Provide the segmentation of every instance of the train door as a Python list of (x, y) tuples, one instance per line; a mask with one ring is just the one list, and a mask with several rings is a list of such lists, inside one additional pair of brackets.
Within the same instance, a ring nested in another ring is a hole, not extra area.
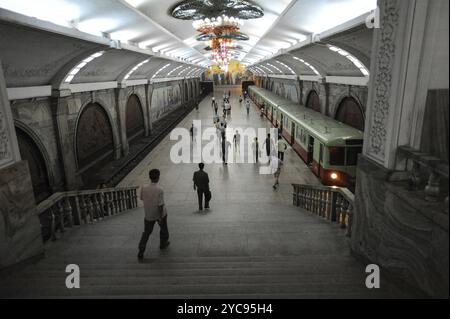
[(324, 147), (322, 143), (320, 143), (319, 157), (319, 161), (318, 174), (319, 178), (322, 178), (322, 173), (321, 175), (323, 164), (323, 157)]
[(282, 133), (283, 131), (283, 115), (284, 114), (280, 113), (280, 121), (279, 126)]
[(291, 123), (291, 145), (294, 145), (295, 140), (296, 126), (294, 122), (292, 120)]
[(307, 163), (309, 165), (313, 162), (314, 150), (314, 143), (315, 141), (313, 137), (311, 136), (309, 136), (308, 144), (308, 148)]

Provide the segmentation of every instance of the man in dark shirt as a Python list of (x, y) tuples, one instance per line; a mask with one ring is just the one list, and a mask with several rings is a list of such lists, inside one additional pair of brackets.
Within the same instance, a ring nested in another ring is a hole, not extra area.
[(196, 171), (193, 176), (194, 190), (197, 190), (198, 197), (199, 211), (203, 210), (203, 196), (205, 196), (205, 209), (209, 209), (209, 203), (211, 196), (211, 194), (209, 188), (209, 178), (207, 173), (203, 171), (204, 167), (204, 163), (199, 163), (199, 171)]

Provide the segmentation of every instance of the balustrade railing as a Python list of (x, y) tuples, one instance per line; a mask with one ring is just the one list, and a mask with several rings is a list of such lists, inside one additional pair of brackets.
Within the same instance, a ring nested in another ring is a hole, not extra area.
[(354, 206), (354, 195), (347, 188), (308, 185), (292, 184), (293, 188), (293, 204), (332, 222), (340, 223), (341, 228), (346, 228), (346, 236), (351, 236), (351, 230), (353, 218)]
[[(449, 174), (449, 164), (446, 162), (434, 156), (406, 146), (402, 146), (398, 148), (398, 155), (406, 159), (406, 168), (412, 168), (408, 171), (409, 175), (409, 189), (418, 191), (423, 190), (425, 194), (424, 199), (430, 202), (436, 202), (443, 201), (446, 213), (448, 213), (448, 200), (449, 192), (448, 188)], [(408, 165), (408, 161), (412, 161), (412, 165)]]
[(138, 204), (137, 197), (137, 191), (138, 187), (126, 187), (122, 188), (108, 188), (92, 190), (63, 192), (54, 194), (50, 197), (37, 205), (37, 210), (41, 225), (42, 235), (45, 241), (49, 239), (53, 241), (58, 238), (57, 233), (64, 233), (66, 228), (70, 228), (76, 225), (91, 223), (101, 220), (106, 217), (131, 209), (136, 208)]

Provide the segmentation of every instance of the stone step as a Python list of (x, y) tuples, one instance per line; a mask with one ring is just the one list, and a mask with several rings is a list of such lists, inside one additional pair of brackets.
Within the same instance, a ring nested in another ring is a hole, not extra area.
[[(205, 275), (210, 276), (235, 276), (237, 273), (243, 276), (274, 275), (281, 273), (288, 275), (297, 275), (330, 274), (334, 274), (342, 276), (359, 278), (359, 274), (355, 273), (355, 269), (347, 269), (340, 267), (333, 268), (325, 267), (305, 267), (297, 266), (295, 267), (271, 267), (247, 268), (236, 268), (232, 269), (228, 268), (207, 268), (203, 269), (199, 268), (193, 269), (130, 269), (117, 270), (111, 269), (104, 269), (100, 270), (94, 269), (81, 269), (81, 276), (85, 278), (92, 277), (102, 277), (107, 278), (133, 276), (147, 277), (148, 276), (162, 276), (166, 277), (173, 276), (192, 276), (192, 277)], [(42, 276), (49, 278), (67, 276), (63, 269), (60, 271), (41, 269), (43, 270), (37, 270), (27, 271), (17, 275), (11, 275), (10, 278), (34, 278)]]
[(91, 261), (87, 262), (77, 259), (61, 262), (44, 262), (28, 267), (26, 271), (41, 270), (64, 270), (67, 264), (77, 264), (81, 269), (96, 270), (104, 270), (139, 269), (143, 270), (156, 269), (224, 269), (247, 268), (261, 268), (268, 267), (272, 268), (277, 267), (281, 268), (298, 267), (298, 266), (315, 268), (317, 266), (321, 267), (321, 265), (333, 270), (340, 267), (349, 267), (355, 269), (363, 268), (350, 259), (346, 260), (341, 260), (337, 264), (331, 256), (327, 258), (314, 258), (282, 260), (233, 260), (229, 261), (219, 260), (179, 261), (175, 262), (144, 259), (144, 262), (140, 263), (136, 260), (127, 262), (120, 261), (110, 262), (104, 261)]
[(63, 297), (74, 296), (92, 296), (139, 295), (157, 295), (161, 296), (170, 295), (183, 295), (187, 296), (200, 295), (219, 295), (223, 296), (240, 294), (245, 295), (250, 295), (271, 294), (275, 295), (284, 294), (302, 294), (306, 296), (316, 295), (333, 296), (337, 298), (350, 295), (359, 295), (366, 298), (381, 296), (384, 292), (377, 290), (370, 290), (364, 287), (359, 287), (354, 284), (336, 284), (312, 282), (313, 283), (289, 283), (285, 284), (279, 283), (275, 284), (265, 283), (247, 284), (234, 283), (228, 284), (205, 284), (201, 285), (195, 284), (189, 285), (183, 284), (167, 285), (169, 284), (157, 285), (126, 285), (122, 286), (112, 285), (95, 285), (87, 286), (82, 284), (82, 288), (78, 289), (67, 289), (66, 287), (56, 286), (35, 287), (33, 286), (9, 289), (5, 286), (0, 292), (0, 296), (19, 296), (23, 297), (28, 296), (48, 297), (53, 296)]
[[(191, 276), (166, 276), (152, 275), (144, 276), (129, 274), (122, 276), (109, 277), (101, 276), (81, 276), (83, 286), (98, 285), (105, 285), (105, 284), (117, 286), (126, 285), (146, 285), (169, 284), (221, 284), (234, 283), (238, 284), (251, 283), (272, 283), (312, 283), (314, 282), (336, 284), (353, 284), (357, 286), (364, 285), (364, 277), (357, 278), (357, 277), (348, 278), (339, 274), (297, 274), (291, 275), (280, 272), (263, 275), (244, 275), (240, 273), (230, 274), (222, 276), (207, 275)], [(8, 287), (14, 285), (26, 286), (28, 287), (35, 286), (37, 287), (45, 285), (64, 285), (66, 277), (66, 275), (45, 277), (44, 276), (13, 278), (2, 280), (2, 287)]]
[[(135, 253), (131, 256), (122, 256), (122, 258), (118, 258), (114, 256), (96, 256), (95, 258), (83, 256), (63, 257), (52, 256), (39, 260), (37, 264), (41, 265), (66, 264), (73, 263), (74, 259), (84, 265), (94, 264), (98, 265), (103, 264), (119, 264), (123, 265), (136, 264), (142, 265), (149, 264), (165, 264), (188, 263), (206, 263), (210, 262), (215, 263), (252, 263), (265, 262), (276, 263), (283, 262), (318, 263), (329, 261), (334, 261), (334, 256), (328, 254), (292, 255), (285, 255), (238, 256), (197, 256), (175, 257), (165, 256), (159, 257), (145, 258), (145, 263), (138, 263)], [(341, 258), (347, 255), (349, 262), (354, 264), (354, 260), (350, 253), (347, 250), (347, 254), (337, 254)]]

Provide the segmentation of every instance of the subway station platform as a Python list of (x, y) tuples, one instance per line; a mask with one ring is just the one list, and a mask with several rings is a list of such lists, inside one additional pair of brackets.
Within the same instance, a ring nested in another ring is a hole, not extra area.
[[(0, 284), (0, 297), (45, 297), (172, 298), (391, 298), (416, 297), (403, 287), (395, 285), (388, 277), (381, 273), (381, 289), (366, 289), (365, 265), (351, 255), (345, 232), (338, 226), (292, 205), (292, 183), (316, 185), (320, 183), (292, 148), (287, 151), (278, 190), (273, 189), (273, 175), (259, 175), (259, 164), (207, 164), (204, 169), (209, 175), (212, 194), (211, 210), (197, 211), (197, 196), (192, 187), (192, 176), (198, 164), (173, 164), (169, 156), (171, 147), (176, 143), (167, 136), (118, 186), (135, 186), (148, 182), (149, 169), (158, 168), (161, 172), (160, 184), (164, 188), (171, 245), (164, 251), (159, 250), (159, 227), (155, 226), (142, 264), (137, 261), (137, 246), (143, 227), (144, 212), (142, 207), (67, 231), (60, 240), (47, 244), (45, 257), (1, 277)], [(270, 128), (270, 123), (261, 117), (253, 103), (247, 116), (244, 104), (240, 106), (238, 100), (240, 88), (232, 89), (231, 103), (232, 107), (230, 127), (253, 128)], [(201, 120), (204, 129), (213, 126), (210, 95), (178, 125), (188, 129), (194, 120)], [(80, 267), (81, 289), (67, 289), (65, 267), (69, 264), (76, 264)], [(220, 106), (223, 90), (228, 91), (229, 87), (216, 87), (215, 97)]]

